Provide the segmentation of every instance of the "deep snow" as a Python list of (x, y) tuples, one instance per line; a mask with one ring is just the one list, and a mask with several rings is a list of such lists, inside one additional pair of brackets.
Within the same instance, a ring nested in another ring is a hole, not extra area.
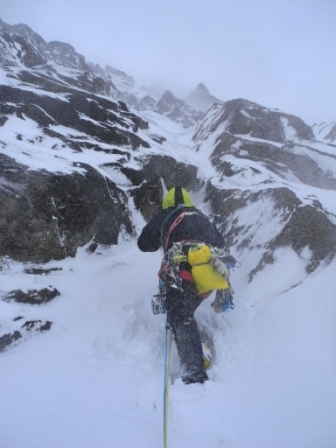
[[(54, 324), (51, 331), (37, 336), (1, 354), (2, 388), (2, 417), (0, 423), (0, 444), (2, 448), (72, 448), (77, 445), (83, 448), (105, 447), (156, 448), (162, 445), (163, 405), (164, 315), (153, 316), (149, 301), (157, 286), (156, 272), (160, 262), (160, 253), (144, 254), (138, 251), (134, 242), (125, 242), (116, 247), (101, 250), (99, 254), (88, 255), (83, 248), (74, 259), (48, 263), (48, 267), (62, 267), (62, 271), (54, 271), (47, 275), (37, 276), (22, 273), (22, 265), (12, 262), (2, 275), (2, 290), (6, 291), (18, 286), (38, 289), (52, 284), (63, 293), (50, 303), (36, 307), (0, 302), (1, 315), (14, 318), (19, 314), (28, 319), (52, 320)], [(288, 250), (280, 254), (276, 264), (265, 269), (252, 284), (247, 285), (244, 265), (232, 273), (232, 281), (235, 291), (235, 310), (217, 316), (210, 306), (212, 296), (204, 302), (196, 313), (201, 331), (205, 330), (213, 337), (215, 362), (209, 373), (210, 381), (202, 385), (184, 385), (178, 378), (170, 388), (169, 413), (169, 446), (191, 448), (231, 447), (236, 448), (334, 448), (336, 439), (334, 418), (336, 414), (335, 351), (336, 331), (335, 274), (336, 262), (321, 268), (295, 288), (286, 291), (282, 290), (283, 277), (295, 279), (303, 274), (302, 263), (295, 254)], [(178, 369), (177, 356), (173, 353), (173, 370)]]

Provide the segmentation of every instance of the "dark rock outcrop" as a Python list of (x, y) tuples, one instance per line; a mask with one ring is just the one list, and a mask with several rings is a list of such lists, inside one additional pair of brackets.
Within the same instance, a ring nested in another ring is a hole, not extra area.
[(171, 188), (175, 185), (181, 185), (190, 190), (194, 190), (200, 187), (201, 182), (197, 177), (197, 167), (179, 162), (172, 158), (167, 156), (155, 155), (145, 157), (141, 157), (138, 161), (142, 169), (137, 170), (126, 167), (121, 168), (122, 173), (131, 181), (133, 187), (130, 193), (133, 198), (136, 207), (142, 214), (146, 220), (150, 219), (153, 213), (161, 203), (163, 195), (163, 184), (167, 190)]
[[(240, 253), (245, 251), (262, 250), (263, 256), (255, 269), (251, 271), (250, 279), (267, 264), (274, 262), (272, 254), (280, 247), (290, 247), (301, 257), (303, 250), (307, 249), (306, 262), (306, 271), (309, 273), (313, 271), (324, 261), (329, 261), (336, 256), (336, 223), (336, 216), (331, 220), (319, 202), (313, 200), (311, 205), (303, 204), (293, 191), (287, 188), (268, 188), (253, 192), (249, 190), (242, 191), (229, 189), (223, 190), (218, 189), (208, 182), (206, 192), (206, 199), (210, 204), (213, 211), (214, 221), (225, 236), (228, 250), (233, 247)], [(247, 215), (254, 219), (246, 220)], [(257, 235), (263, 232), (265, 236)]]
[[(76, 92), (69, 88), (65, 89), (68, 94), (66, 98), (57, 98), (44, 95), (39, 95), (33, 92), (8, 86), (0, 85), (0, 116), (5, 118), (9, 115), (15, 114), (23, 119), (27, 117), (37, 122), (43, 128), (45, 135), (60, 136), (49, 128), (59, 125), (75, 129), (79, 134), (83, 133), (94, 138), (97, 144), (102, 143), (114, 144), (118, 146), (128, 146), (133, 149), (139, 148), (141, 146), (148, 148), (149, 144), (137, 136), (134, 130), (148, 128), (148, 123), (140, 118), (129, 112), (123, 103), (116, 103), (104, 98)], [(86, 142), (81, 140), (78, 136), (69, 134), (65, 141), (74, 149), (86, 148)], [(30, 73), (24, 72), (29, 77)]]
[(30, 261), (40, 263), (75, 255), (78, 247), (86, 245), (91, 241), (105, 245), (117, 244), (120, 233), (124, 228), (126, 233), (133, 235), (133, 226), (128, 212), (126, 195), (109, 179), (104, 177), (89, 165), (77, 164), (76, 169), (72, 174), (60, 174), (43, 171), (33, 171), (0, 153), (0, 201), (2, 206), (0, 210), (0, 232), (3, 236), (0, 241), (0, 255), (6, 255), (18, 261)]
[(1, 336), (0, 337), (0, 352), (4, 350), (14, 342), (21, 338), (23, 338), (22, 337), (21, 333), (17, 330), (12, 333), (7, 333)]
[(209, 113), (214, 117), (210, 120), (205, 120), (198, 125), (193, 138), (195, 142), (203, 141), (207, 134), (213, 133), (221, 126), (225, 123), (225, 128), (224, 132), (230, 135), (248, 136), (257, 139), (279, 143), (288, 143), (288, 137), (284, 128), (289, 125), (296, 138), (309, 140), (314, 138), (313, 130), (298, 117), (275, 110), (270, 110), (250, 101), (242, 99), (235, 99), (224, 103), (223, 105), (215, 105)]
[(5, 296), (3, 300), (8, 302), (12, 302), (23, 303), (34, 305), (40, 305), (48, 302), (61, 294), (56, 288), (48, 287), (50, 288), (44, 288), (41, 290), (29, 290), (25, 292), (21, 290), (14, 290), (7, 294)]
[(27, 320), (23, 323), (21, 322), (25, 320), (21, 315), (11, 321), (12, 326), (18, 328), (0, 336), (0, 352), (4, 351), (40, 333), (48, 331), (52, 328), (52, 322), (48, 321), (34, 320)]

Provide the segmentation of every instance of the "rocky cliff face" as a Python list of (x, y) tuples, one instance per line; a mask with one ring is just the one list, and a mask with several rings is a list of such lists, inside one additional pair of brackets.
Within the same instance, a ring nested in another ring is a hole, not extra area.
[[(299, 255), (308, 248), (307, 270), (312, 271), (324, 260), (330, 259), (335, 254), (335, 211), (325, 206), (316, 192), (336, 190), (336, 152), (332, 142), (333, 126), (312, 129), (299, 118), (277, 110), (272, 110), (242, 99), (213, 104), (205, 116), (167, 91), (150, 96), (148, 89), (140, 100), (128, 90), (133, 86), (133, 78), (111, 67), (103, 69), (86, 61), (71, 45), (59, 42), (47, 43), (26, 25), (11, 26), (0, 22), (2, 82), (0, 86), (0, 123), (2, 127), (1, 152), (0, 193), (3, 206), (0, 212), (0, 227), (5, 236), (0, 245), (0, 253), (21, 261), (45, 261), (75, 254), (78, 247), (91, 243), (92, 250), (99, 244), (116, 244), (121, 233), (134, 236), (129, 200), (148, 220), (161, 199), (164, 189), (179, 184), (204, 196), (220, 228), (227, 234), (228, 245), (238, 251), (260, 249), (259, 265), (250, 267), (253, 272), (272, 260), (274, 252), (281, 246), (291, 247)], [(209, 160), (216, 176), (216, 182), (201, 175), (193, 157), (181, 156), (178, 143), (171, 142), (163, 119), (173, 120), (186, 128), (197, 122), (189, 147), (204, 161)], [(211, 103), (216, 100), (201, 84), (188, 99)], [(155, 122), (148, 122), (140, 115), (154, 112)], [(245, 221), (246, 213), (257, 213), (253, 223)], [(272, 228), (266, 237), (258, 237), (264, 226)], [(129, 105), (116, 99), (121, 95), (129, 101)], [(311, 188), (303, 194), (302, 185)], [(323, 138), (317, 141), (317, 131)]]
[[(102, 68), (97, 64), (86, 62), (85, 57), (79, 54), (70, 44), (56, 41), (46, 43), (44, 39), (24, 24), (16, 25), (5, 24), (0, 18), (0, 64), (6, 71), (8, 76), (14, 79), (29, 75), (36, 78), (41, 77), (45, 83), (58, 83), (62, 86), (68, 84), (83, 88), (94, 93), (107, 93), (117, 99), (123, 95), (125, 86), (133, 86), (133, 79), (122, 72), (109, 67)], [(25, 69), (30, 69), (28, 73)]]
[[(0, 111), (1, 136), (0, 191), (1, 200), (0, 223), (2, 238), (0, 244), (0, 254), (21, 261), (45, 262), (51, 259), (58, 259), (75, 254), (78, 247), (91, 243), (92, 250), (97, 244), (117, 244), (119, 235), (123, 232), (133, 235), (134, 231), (128, 211), (127, 195), (94, 164), (86, 163), (88, 152), (102, 156), (102, 164), (118, 166), (130, 158), (130, 153), (141, 148), (149, 148), (150, 144), (139, 136), (139, 132), (148, 128), (148, 122), (129, 111), (125, 104), (112, 99), (115, 89), (112, 79), (108, 81), (94, 74), (84, 57), (78, 54), (71, 45), (58, 42), (47, 43), (26, 25), (10, 26), (0, 22), (1, 60)], [(114, 76), (121, 85), (122, 73), (109, 68), (109, 76)], [(36, 168), (35, 163), (39, 156), (47, 162)], [(52, 160), (60, 162), (58, 167), (54, 169)], [(70, 154), (82, 153), (80, 160)]]
[(91, 243), (90, 250), (94, 250), (98, 244), (105, 245), (117, 244), (120, 231), (133, 235), (134, 231), (127, 207), (127, 198), (124, 192), (117, 188), (113, 182), (103, 176), (89, 165), (77, 163), (75, 169), (71, 174), (53, 173), (43, 170), (35, 171), (0, 153), (0, 199), (2, 206), (0, 210), (0, 232), (3, 237), (0, 242), (0, 253), (18, 261), (43, 263), (52, 259), (56, 260), (75, 255), (78, 247)]
[[(316, 141), (312, 129), (299, 118), (276, 110), (270, 110), (251, 102), (239, 99), (227, 102), (222, 106), (214, 106), (198, 126), (193, 137), (196, 150), (208, 156), (220, 177), (219, 183), (208, 181), (206, 198), (211, 203), (218, 225), (227, 235), (230, 246), (235, 246), (240, 254), (246, 250), (260, 250), (260, 262), (251, 271), (251, 277), (266, 264), (274, 262), (274, 253), (280, 248), (289, 247), (305, 259), (307, 272), (311, 272), (323, 261), (333, 258), (336, 252), (336, 210), (321, 199), (329, 194), (323, 190), (329, 190), (332, 197), (336, 188), (336, 153), (334, 145), (326, 145)], [(246, 223), (247, 214), (251, 219), (250, 223)]]

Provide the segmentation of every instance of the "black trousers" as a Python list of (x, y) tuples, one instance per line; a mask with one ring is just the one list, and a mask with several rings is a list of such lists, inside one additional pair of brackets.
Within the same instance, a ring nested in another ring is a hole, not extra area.
[(204, 371), (204, 366), (202, 346), (198, 327), (194, 315), (197, 308), (203, 300), (197, 296), (197, 290), (194, 283), (186, 281), (182, 281), (183, 293), (176, 288), (168, 286), (166, 302), (167, 306), (167, 321), (173, 331), (181, 364), (182, 376), (183, 378), (183, 371), (187, 373), (189, 368), (192, 366), (200, 371)]

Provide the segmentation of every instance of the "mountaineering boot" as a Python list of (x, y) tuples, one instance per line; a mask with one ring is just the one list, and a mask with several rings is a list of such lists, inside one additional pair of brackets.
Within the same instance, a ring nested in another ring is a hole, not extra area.
[(187, 384), (196, 383), (203, 383), (208, 380), (208, 376), (204, 369), (201, 369), (195, 365), (190, 365), (192, 366), (182, 366), (182, 373), (181, 377), (183, 382), (187, 385)]

